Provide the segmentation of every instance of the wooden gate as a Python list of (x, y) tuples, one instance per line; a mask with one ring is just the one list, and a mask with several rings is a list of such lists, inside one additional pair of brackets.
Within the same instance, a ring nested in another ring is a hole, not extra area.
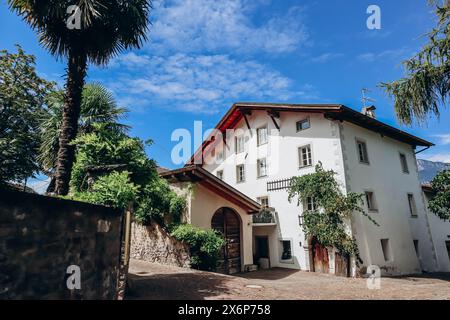
[(340, 255), (342, 254), (336, 252), (335, 255), (335, 275), (340, 276), (350, 277), (350, 257), (347, 255)]
[(311, 252), (312, 266), (312, 271), (316, 272), (325, 273), (329, 273), (329, 260), (328, 251), (326, 247), (321, 244), (317, 241), (316, 237), (312, 237), (310, 243)]
[(241, 271), (241, 246), (240, 242), (241, 236), (240, 237), (241, 225), (239, 216), (230, 208), (222, 208), (217, 210), (212, 219), (211, 223), (212, 229), (219, 231), (224, 236), (226, 243), (221, 252), (217, 268), (217, 272), (228, 274), (236, 273)]

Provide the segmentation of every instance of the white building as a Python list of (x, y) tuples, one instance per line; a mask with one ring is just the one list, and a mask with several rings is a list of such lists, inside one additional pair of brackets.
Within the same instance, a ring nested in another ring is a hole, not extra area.
[[(429, 212), (428, 219), (428, 228), (429, 235), (432, 239), (434, 252), (436, 259), (436, 271), (445, 272), (450, 272), (450, 221), (444, 221), (437, 216)], [(425, 203), (428, 204), (428, 201), (432, 198), (433, 192), (430, 185), (426, 184), (422, 186), (423, 194), (425, 199)]]
[(301, 226), (302, 206), (314, 205), (310, 203), (297, 206), (297, 201), (288, 202), (287, 186), (291, 177), (314, 172), (315, 165), (320, 161), (325, 169), (333, 169), (337, 174), (337, 178), (344, 192), (358, 192), (366, 194), (366, 209), (380, 226), (375, 225), (360, 214), (354, 214), (348, 230), (356, 238), (364, 266), (378, 265), (385, 274), (407, 274), (438, 270), (438, 258), (430, 231), (426, 208), (418, 176), (415, 153), (419, 147), (429, 147), (433, 144), (374, 119), (373, 108), (368, 108), (363, 114), (339, 104), (319, 105), (306, 105), (251, 103), (235, 103), (217, 124), (216, 129), (192, 157), (190, 163), (198, 164), (247, 196), (275, 209), (273, 218), (254, 215), (252, 242), (254, 262), (262, 267), (282, 267), (342, 274), (354, 273), (354, 268), (347, 267), (354, 264), (316, 243), (315, 239), (306, 239)]

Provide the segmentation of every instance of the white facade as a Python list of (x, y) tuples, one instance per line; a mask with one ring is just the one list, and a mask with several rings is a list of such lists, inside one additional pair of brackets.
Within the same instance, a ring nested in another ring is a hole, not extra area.
[[(433, 243), (434, 249), (436, 256), (437, 271), (442, 272), (450, 272), (450, 221), (444, 221), (434, 214), (429, 211), (428, 218), (429, 228)], [(425, 203), (428, 204), (428, 201), (432, 195), (428, 191), (424, 193)]]
[[(277, 129), (272, 119), (265, 110), (253, 110), (247, 118), (250, 131), (244, 118), (239, 121), (232, 136), (227, 136), (226, 145), (221, 141), (205, 155), (203, 168), (214, 174), (222, 176), (225, 182), (255, 200), (261, 197), (268, 197), (270, 206), (276, 210), (277, 220), (275, 224), (253, 226), (253, 250), (255, 251), (255, 239), (259, 236), (268, 236), (269, 243), (270, 266), (310, 270), (310, 256), (308, 250), (308, 239), (305, 239), (299, 220), (302, 210), (302, 205), (297, 206), (297, 201), (289, 202), (286, 189), (267, 192), (267, 182), (289, 178), (314, 172), (314, 166), (320, 161), (325, 169), (332, 169), (337, 173), (336, 177), (344, 192), (373, 192), (377, 210), (369, 213), (381, 226), (376, 226), (365, 217), (355, 214), (351, 222), (351, 233), (356, 237), (364, 266), (377, 265), (387, 274), (402, 274), (419, 273), (423, 270), (435, 271), (437, 267), (436, 256), (429, 230), (424, 227), (427, 223), (426, 211), (419, 183), (414, 151), (410, 145), (381, 135), (345, 121), (327, 120), (322, 113), (311, 113), (282, 111), (275, 120), (280, 129)], [(299, 168), (300, 163), (299, 148), (309, 145), (312, 160), (311, 165)], [(364, 141), (367, 147), (369, 164), (359, 162), (356, 140)], [(290, 241), (292, 259), (282, 259), (282, 241)], [(257, 160), (265, 159), (267, 166), (267, 176), (258, 177)], [(235, 136), (245, 135), (243, 152), (236, 153)], [(264, 134), (258, 134), (257, 128), (268, 127), (268, 142), (258, 146), (258, 140), (264, 140)], [(310, 127), (297, 132), (296, 122), (309, 118)], [(416, 204), (415, 209), (416, 216), (412, 217), (409, 209), (408, 194), (411, 194)], [(400, 160), (400, 153), (406, 156), (409, 173), (403, 172)], [(242, 176), (242, 172), (237, 172), (237, 165), (244, 165), (245, 171), (244, 181), (238, 182), (237, 175)], [(330, 273), (334, 271), (333, 255), (330, 253)], [(416, 254), (414, 240), (418, 240), (419, 253)], [(383, 253), (381, 239), (389, 252)], [(224, 150), (223, 158), (218, 156)]]

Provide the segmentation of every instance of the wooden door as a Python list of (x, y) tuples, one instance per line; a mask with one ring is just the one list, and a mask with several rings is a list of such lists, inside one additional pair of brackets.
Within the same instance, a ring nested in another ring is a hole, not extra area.
[(319, 243), (315, 237), (314, 236), (311, 240), (312, 259), (313, 261), (313, 271), (316, 272), (325, 273), (329, 273), (329, 262), (328, 251), (326, 247)]
[(226, 243), (221, 252), (218, 264), (217, 271), (226, 274), (233, 274), (241, 271), (241, 247), (240, 243), (241, 235), (240, 236), (241, 224), (238, 216), (231, 208), (220, 208), (214, 215), (211, 222), (212, 228), (220, 232), (224, 236)]
[(348, 255), (340, 255), (342, 254), (336, 252), (335, 255), (335, 275), (340, 276), (350, 277), (350, 259)]

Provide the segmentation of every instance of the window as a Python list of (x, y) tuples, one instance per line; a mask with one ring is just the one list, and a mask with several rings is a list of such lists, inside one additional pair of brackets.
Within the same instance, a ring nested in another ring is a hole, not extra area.
[(310, 120), (311, 119), (307, 118), (296, 122), (296, 131), (298, 132), (310, 128)]
[(216, 153), (216, 160), (218, 161), (222, 161), (224, 156), (224, 150), (222, 150)]
[(215, 149), (214, 147), (211, 151), (211, 157), (215, 157)]
[(403, 172), (405, 173), (409, 173), (408, 165), (407, 161), (406, 156), (405, 154), (400, 154), (400, 160)]
[(419, 241), (417, 240), (413, 240), (414, 247), (416, 254), (418, 258), (420, 257), (419, 252)]
[(269, 207), (269, 200), (268, 196), (261, 196), (263, 197), (258, 197), (257, 200), (258, 203), (261, 204), (262, 207)]
[(407, 195), (408, 199), (409, 208), (411, 216), (416, 217), (417, 217), (417, 211), (414, 196), (414, 195), (410, 193)]
[(262, 158), (257, 160), (257, 175), (258, 177), (262, 177), (267, 176), (267, 165), (266, 158)]
[(245, 169), (244, 165), (240, 165), (236, 166), (236, 181), (239, 182), (244, 182), (245, 180)]
[(216, 175), (219, 179), (223, 180), (223, 170), (219, 170), (221, 171), (217, 171)]
[(290, 240), (281, 240), (281, 250), (282, 248), (281, 260), (290, 260), (292, 259), (291, 242)]
[(312, 211), (317, 209), (316, 203), (315, 203), (313, 198), (311, 197), (307, 197), (304, 204), (304, 210)]
[(236, 154), (243, 152), (244, 152), (244, 142), (245, 144), (244, 136), (238, 136), (240, 137), (235, 137), (235, 150)]
[(312, 164), (312, 160), (311, 149), (310, 145), (305, 146), (301, 147), (298, 149), (299, 157), (299, 166), (300, 168), (313, 165)]
[(268, 141), (268, 131), (267, 126), (256, 129), (258, 130), (257, 131), (257, 144), (258, 146), (264, 144), (266, 144)]
[(366, 142), (359, 140), (356, 141), (357, 145), (358, 157), (360, 162), (362, 163), (369, 164), (369, 160), (367, 150)]
[(389, 243), (389, 239), (381, 239), (381, 245), (384, 258), (385, 261), (392, 261), (392, 258), (391, 251)]
[(369, 191), (368, 191), (366, 192), (365, 193), (366, 201), (368, 210), (371, 211), (378, 211), (377, 204), (376, 206), (375, 196), (373, 192)]
[(445, 243), (449, 259), (450, 261), (450, 241), (445, 241)]

